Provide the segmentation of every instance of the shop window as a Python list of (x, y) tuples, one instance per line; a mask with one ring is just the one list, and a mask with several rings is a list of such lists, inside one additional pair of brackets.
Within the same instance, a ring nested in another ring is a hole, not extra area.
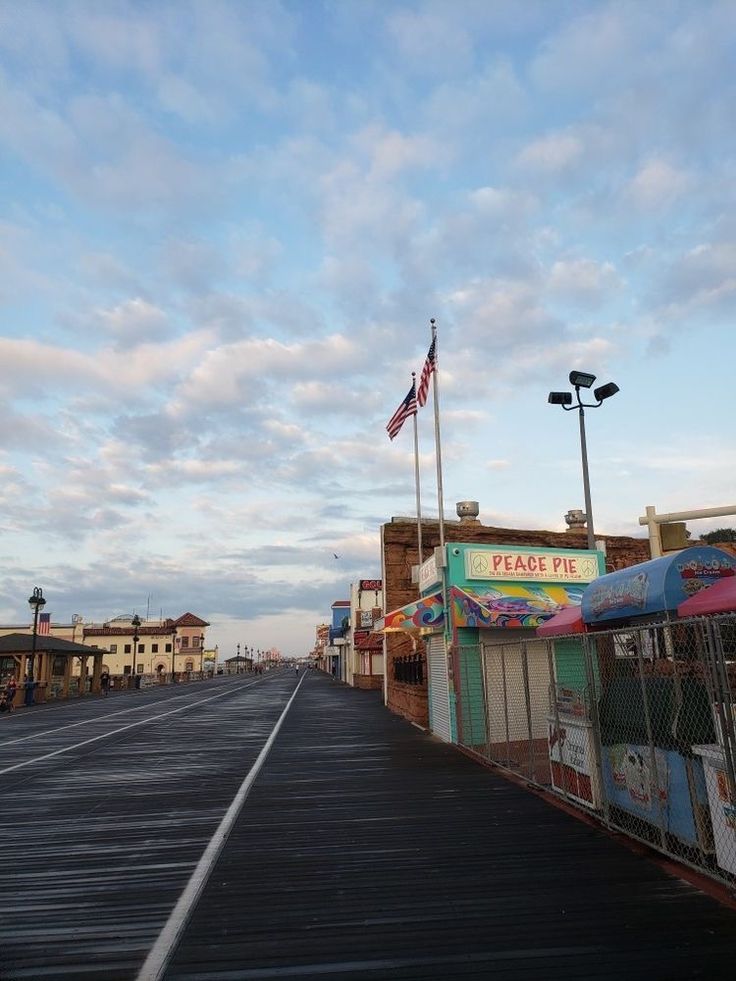
[(123, 674), (126, 675), (130, 675), (131, 673), (131, 668), (130, 664), (128, 664), (123, 667)]
[(58, 655), (53, 657), (52, 668), (52, 676), (64, 676), (66, 664), (66, 659), (63, 655), (58, 657)]
[(136, 672), (141, 675), (144, 671), (144, 665), (143, 663), (139, 663), (136, 667)]

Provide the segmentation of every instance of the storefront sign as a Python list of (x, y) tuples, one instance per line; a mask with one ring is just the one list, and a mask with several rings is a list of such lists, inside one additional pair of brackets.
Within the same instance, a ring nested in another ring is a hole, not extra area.
[(433, 553), (420, 567), (419, 572), (419, 587), (421, 593), (435, 584), (441, 582), (441, 576), (437, 566), (436, 558)]
[(505, 581), (515, 580), (566, 583), (588, 583), (600, 576), (597, 554), (579, 553), (563, 554), (559, 551), (523, 551), (488, 549), (484, 550), (466, 550), (465, 555), (465, 572), (467, 580), (482, 579)]
[(382, 579), (365, 579), (359, 581), (359, 589), (362, 591), (382, 591)]

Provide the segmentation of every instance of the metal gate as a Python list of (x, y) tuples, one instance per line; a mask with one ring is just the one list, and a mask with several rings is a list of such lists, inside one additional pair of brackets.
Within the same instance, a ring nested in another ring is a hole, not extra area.
[(461, 742), (499, 765), (509, 769), (536, 783), (547, 786), (550, 781), (548, 738), (550, 664), (548, 648), (544, 641), (528, 640), (508, 643), (463, 646), (460, 650), (462, 696)]

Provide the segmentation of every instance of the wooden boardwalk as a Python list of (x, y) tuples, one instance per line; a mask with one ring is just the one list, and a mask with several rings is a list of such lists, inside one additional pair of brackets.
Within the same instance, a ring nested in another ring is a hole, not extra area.
[[(257, 979), (592, 979), (733, 979), (736, 968), (736, 914), (609, 838), (387, 713), (373, 693), (354, 691), (310, 671), (302, 684), (171, 956), (165, 975), (169, 981)], [(10, 720), (0, 731), (0, 828), (7, 861), (0, 866), (0, 979), (134, 979), (233, 797), (296, 687), (292, 672), (251, 681), (234, 678), (148, 696), (135, 693)]]

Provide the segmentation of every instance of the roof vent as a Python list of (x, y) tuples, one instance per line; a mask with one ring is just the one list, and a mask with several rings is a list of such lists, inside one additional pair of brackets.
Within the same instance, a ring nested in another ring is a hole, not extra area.
[(479, 505), (477, 501), (461, 501), (456, 504), (456, 512), (462, 523), (466, 524), (470, 523), (475, 524), (479, 523), (478, 517), (479, 513)]
[(571, 509), (563, 516), (568, 526), (568, 531), (577, 531), (586, 527), (587, 517), (585, 512), (580, 509)]

